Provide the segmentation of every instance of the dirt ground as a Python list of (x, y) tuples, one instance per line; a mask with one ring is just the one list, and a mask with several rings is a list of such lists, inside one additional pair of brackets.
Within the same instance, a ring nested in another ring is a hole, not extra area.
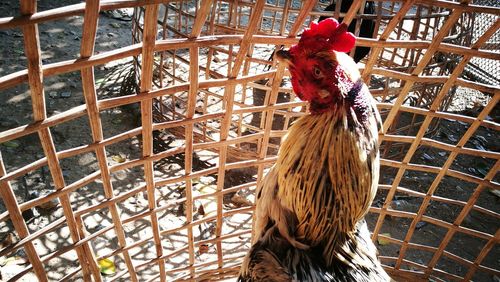
[[(74, 17), (39, 24), (43, 63), (49, 63), (77, 58), (80, 50), (82, 17)], [(48, 117), (84, 103), (79, 71), (66, 74), (44, 78)], [(27, 83), (2, 91), (0, 132), (32, 122), (32, 112), (29, 88)], [(130, 89), (123, 88), (123, 81), (132, 76), (132, 59), (126, 59), (95, 67), (97, 95), (99, 99), (114, 97), (126, 94)], [(95, 50), (99, 53), (132, 44), (131, 22), (108, 14), (100, 14)], [(0, 145), (2, 157), (8, 173), (44, 157), (37, 134), (31, 135)], [(0, 77), (26, 68), (21, 29), (0, 30)], [(51, 128), (57, 152), (92, 143), (88, 119), (82, 117)], [(20, 203), (52, 191), (50, 171), (45, 167), (10, 182)], [(105, 139), (141, 125), (137, 106), (128, 106), (101, 111)], [(94, 153), (85, 153), (61, 161), (65, 182), (71, 183), (99, 169)], [(476, 116), (491, 97), (485, 94), (459, 88), (450, 110), (458, 114)], [(456, 233), (445, 251), (473, 261), (487, 242), (468, 235)], [(444, 177), (434, 195), (466, 202), (478, 186), (450, 177)], [(494, 165), (494, 160), (460, 154), (452, 165), (452, 169), (483, 178)], [(69, 245), (69, 229), (64, 225), (33, 242), (41, 257)], [(107, 148), (108, 163), (115, 164), (141, 156), (140, 137), (136, 136)], [(456, 144), (471, 125), (453, 120), (440, 120), (437, 130), (431, 135), (431, 139), (450, 144)], [(101, 202), (105, 199), (101, 183), (92, 183), (70, 194), (74, 210)], [(77, 268), (75, 251), (71, 251), (49, 261), (45, 266), (51, 281), (59, 280)], [(39, 209), (24, 214), (30, 232), (35, 232), (64, 216), (60, 207)], [(433, 224), (420, 222), (410, 242), (437, 247), (448, 230)], [(121, 194), (144, 184), (142, 169), (134, 168), (112, 174), (115, 193)], [(468, 148), (498, 152), (500, 148), (499, 134), (492, 129), (481, 127), (466, 144)], [(489, 234), (495, 234), (500, 226), (495, 216), (473, 210), (465, 219), (462, 226)], [(6, 257), (0, 257), (0, 275), (5, 281), (26, 267), (26, 256), (22, 249)], [(426, 215), (451, 223), (461, 211), (462, 205), (432, 201), (426, 211)], [(425, 194), (436, 174), (407, 171), (400, 186)], [(427, 147), (420, 147), (412, 159), (412, 163), (437, 166), (443, 165), (450, 153)], [(155, 163), (156, 177), (169, 177), (183, 174), (183, 155), (179, 154)], [(380, 232), (403, 241), (411, 221), (405, 218), (387, 217)], [(122, 220), (147, 210), (147, 201), (140, 194), (119, 204)], [(126, 226), (127, 244), (135, 242), (151, 234), (150, 223), (145, 219)], [(413, 212), (417, 212), (423, 199), (397, 193), (391, 204), (392, 209)], [(84, 218), (88, 232), (94, 232), (112, 223), (108, 210), (99, 210)], [(159, 227), (181, 226), (184, 221), (184, 205), (177, 205), (165, 210)], [(118, 248), (115, 233), (108, 232), (93, 241), (93, 246), (99, 256)], [(169, 185), (157, 191), (158, 205), (185, 196), (184, 185)], [(486, 188), (482, 192), (476, 205), (500, 214), (500, 197)], [(225, 221), (226, 234), (251, 227), (251, 214), (239, 214)], [(181, 141), (165, 131), (155, 135), (155, 150), (163, 151), (179, 145)], [(227, 173), (226, 180), (230, 187), (255, 180), (255, 171)], [(130, 250), (133, 261), (139, 263), (155, 257), (154, 244), (147, 244), (144, 248)], [(468, 268), (451, 260), (441, 258), (436, 267), (458, 275), (466, 275)], [(227, 242), (225, 254), (237, 256), (248, 247), (248, 236)], [(195, 180), (195, 193), (212, 192), (217, 179), (213, 175)], [(165, 251), (172, 251), (184, 246), (183, 233), (175, 233), (164, 237)], [(213, 167), (218, 157), (208, 152), (195, 158), (195, 170)], [(247, 206), (252, 197), (244, 198), (231, 194), (225, 198), (225, 210)], [(409, 249), (405, 258), (425, 266), (433, 253)], [(497, 244), (481, 264), (496, 269), (500, 269), (500, 249)], [(0, 1), (0, 17), (13, 16), (12, 11), (18, 11), (18, 1)], [(39, 11), (81, 2), (77, 0), (52, 1), (38, 1)], [(210, 261), (216, 253), (215, 246), (209, 245), (208, 250), (197, 250), (196, 262)], [(378, 247), (382, 256), (398, 256), (399, 245), (380, 243)], [(193, 229), (196, 237), (202, 239), (213, 233), (214, 225), (209, 223)], [(381, 184), (392, 184), (397, 170), (382, 166)], [(4, 241), (13, 230), (11, 222), (0, 222), (0, 243)], [(157, 274), (155, 267), (138, 272), (142, 282)], [(174, 268), (183, 265), (188, 258), (184, 253), (168, 262)], [(384, 203), (388, 191), (380, 189), (373, 205), (379, 207)], [(196, 203), (208, 211), (214, 209), (214, 200), (205, 200)], [(115, 263), (119, 272), (126, 269), (124, 259), (115, 255)], [(371, 212), (367, 217), (371, 230), (375, 225), (378, 215)], [(488, 117), (495, 122), (500, 123), (500, 111), (498, 107)], [(474, 276), (474, 281), (492, 281), (494, 277), (484, 274)], [(391, 159), (400, 159), (395, 147), (386, 152)], [(20, 281), (34, 281), (34, 273), (28, 273)], [(6, 210), (0, 200), (0, 214)], [(205, 215), (197, 209), (195, 218)]]

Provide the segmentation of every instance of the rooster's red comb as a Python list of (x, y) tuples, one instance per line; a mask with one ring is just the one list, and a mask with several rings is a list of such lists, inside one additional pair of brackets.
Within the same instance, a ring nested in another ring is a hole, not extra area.
[(333, 18), (329, 18), (317, 23), (312, 21), (310, 27), (303, 32), (298, 44), (292, 47), (290, 51), (293, 53), (301, 50), (308, 53), (315, 53), (323, 51), (329, 51), (333, 50), (341, 52), (348, 52), (355, 46), (355, 36), (351, 33), (347, 31), (347, 25), (344, 23), (340, 24)]

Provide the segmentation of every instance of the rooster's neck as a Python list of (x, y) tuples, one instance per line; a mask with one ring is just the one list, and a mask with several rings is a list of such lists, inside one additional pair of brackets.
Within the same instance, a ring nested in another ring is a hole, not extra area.
[(311, 100), (310, 107), (311, 115), (319, 115), (328, 114), (332, 112), (342, 112), (349, 117), (350, 121), (355, 120), (362, 123), (366, 121), (369, 115), (370, 101), (370, 94), (362, 79), (360, 77), (356, 82), (344, 83), (344, 89), (340, 90), (337, 98), (332, 100), (330, 104), (321, 104)]

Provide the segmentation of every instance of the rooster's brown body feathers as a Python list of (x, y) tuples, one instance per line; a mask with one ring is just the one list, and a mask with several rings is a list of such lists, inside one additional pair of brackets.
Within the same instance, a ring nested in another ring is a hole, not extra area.
[[(346, 54), (338, 52), (313, 54), (304, 59), (300, 58), (291, 63), (293, 67), (298, 68), (296, 62), (302, 60), (307, 63), (322, 60), (320, 64), (326, 65), (325, 69), (334, 71), (340, 74), (331, 93), (338, 93), (336, 97), (325, 98), (323, 89), (314, 90), (314, 81), (305, 82), (299, 77), (294, 89), (299, 96), (310, 97), (311, 107), (317, 107), (313, 113), (300, 118), (291, 126), (282, 142), (276, 163), (267, 174), (257, 192), (253, 245), (242, 266), (239, 281), (389, 281), (376, 256), (376, 249), (370, 238), (364, 217), (376, 193), (379, 171), (378, 133), (381, 126), (380, 117), (367, 87), (362, 81), (356, 65)], [(292, 74), (302, 74), (307, 77), (306, 71), (291, 68)], [(313, 105), (315, 101), (327, 101), (329, 104)], [(313, 89), (306, 93), (303, 89)], [(323, 79), (323, 84), (329, 81)]]

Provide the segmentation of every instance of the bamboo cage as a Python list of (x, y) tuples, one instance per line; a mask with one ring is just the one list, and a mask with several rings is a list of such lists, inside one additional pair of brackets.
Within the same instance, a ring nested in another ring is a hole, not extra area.
[[(371, 48), (369, 55), (358, 64), (384, 118), (384, 129), (379, 133), (382, 152), (379, 192), (366, 218), (385, 269), (397, 281), (491, 281), (500, 277), (499, 180), (499, 115), (500, 7), (493, 1), (454, 1), (436, 0), (374, 1), (375, 13), (364, 14), (365, 1), (355, 1), (347, 12), (323, 10), (332, 1), (212, 0), (201, 1), (91, 0), (82, 3), (38, 11), (36, 1), (20, 1), (20, 8), (9, 17), (0, 18), (0, 30), (20, 30), (24, 58), (23, 69), (0, 68), (1, 112), (16, 106), (22, 88), (29, 94), (23, 101), (32, 110), (13, 124), (0, 123), (0, 263), (0, 272), (11, 265), (6, 262), (26, 259), (6, 281), (185, 281), (233, 280), (250, 245), (254, 190), (275, 160), (281, 138), (293, 121), (309, 110), (291, 91), (288, 71), (271, 58), (275, 49), (297, 43), (302, 29), (323, 15), (339, 17), (348, 23), (356, 20), (356, 36), (360, 34), (361, 21), (372, 20), (377, 24), (372, 38), (359, 37), (355, 44)], [(43, 61), (39, 25), (68, 18), (81, 18), (80, 54), (50, 62)], [(130, 45), (97, 52), (95, 48), (100, 25), (99, 12), (134, 7)], [(49, 83), (65, 82), (71, 73), (76, 73), (81, 87), (81, 103), (50, 113)], [(110, 70), (107, 65), (128, 59), (127, 77), (121, 81), (116, 95), (102, 94), (97, 76)], [(108, 258), (117, 268), (112, 275), (102, 275), (100, 265)], [(62, 127), (77, 141), (71, 143), (60, 137)], [(39, 209), (37, 225), (26, 215)], [(123, 115), (121, 120), (107, 118), (113, 112)]]

